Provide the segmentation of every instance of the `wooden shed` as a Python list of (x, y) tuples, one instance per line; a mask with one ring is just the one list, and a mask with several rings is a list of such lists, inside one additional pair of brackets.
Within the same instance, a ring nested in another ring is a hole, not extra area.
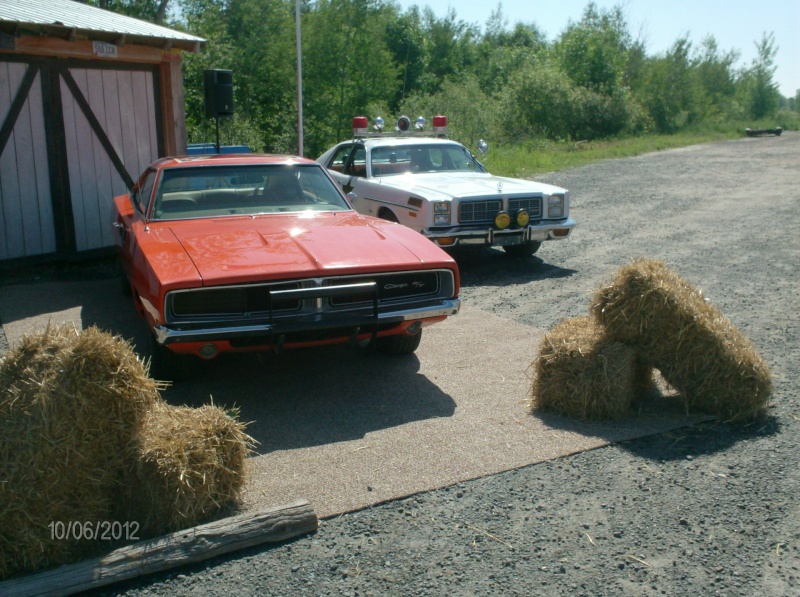
[(204, 39), (70, 0), (0, 0), (0, 263), (11, 264), (95, 254), (113, 246), (111, 213), (112, 197), (127, 191), (149, 163), (160, 156), (186, 153), (186, 140), (182, 67), (182, 51), (199, 51)]

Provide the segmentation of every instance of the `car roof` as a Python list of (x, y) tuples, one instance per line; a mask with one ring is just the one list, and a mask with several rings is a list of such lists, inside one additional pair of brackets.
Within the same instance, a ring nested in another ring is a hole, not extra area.
[(320, 165), (312, 160), (296, 156), (281, 154), (250, 154), (218, 154), (178, 156), (166, 157), (154, 162), (153, 166), (159, 169), (167, 169), (177, 167), (185, 167), (247, 165)]

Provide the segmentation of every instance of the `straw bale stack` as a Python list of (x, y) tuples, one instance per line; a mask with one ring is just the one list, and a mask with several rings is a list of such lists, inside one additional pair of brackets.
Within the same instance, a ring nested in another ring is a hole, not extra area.
[[(88, 520), (96, 529), (100, 522), (138, 523), (137, 534), (140, 539), (188, 527), (232, 504), (244, 484), (245, 459), (254, 441), (243, 433), (244, 426), (218, 407), (178, 408), (168, 406), (158, 392), (164, 387), (150, 378), (128, 342), (92, 327), (82, 332), (68, 327), (50, 327), (43, 333), (27, 337), (0, 360), (0, 578), (75, 561), (109, 544), (75, 536), (76, 524)], [(72, 534), (65, 538), (63, 525), (56, 533), (54, 523), (72, 524)]]
[(116, 506), (114, 495), (120, 480), (120, 470), (129, 462), (139, 425), (148, 409), (160, 400), (156, 383), (149, 378), (130, 346), (123, 340), (90, 327), (83, 332), (67, 327), (49, 327), (44, 333), (24, 338), (19, 346), (7, 353), (0, 364), (0, 577), (78, 558), (96, 547), (91, 541), (69, 541), (55, 538), (50, 523), (92, 520), (112, 520)]
[(609, 285), (600, 288), (595, 292), (589, 311), (608, 331), (611, 337), (632, 347), (641, 358), (659, 370), (666, 381), (683, 395), (688, 408), (698, 408), (732, 421), (750, 418), (764, 412), (768, 405), (772, 387), (769, 367), (744, 335), (714, 307), (706, 301), (701, 291), (691, 286), (660, 261), (642, 259), (620, 269)]
[(652, 383), (652, 369), (638, 361), (634, 350), (608, 337), (605, 329), (588, 316), (564, 320), (547, 333), (541, 343), (537, 357), (533, 364), (534, 374), (530, 397), (531, 410), (542, 409), (551, 410), (568, 416), (590, 420), (624, 417), (628, 412), (632, 403), (642, 391), (648, 390)]
[(137, 482), (128, 486), (131, 517), (140, 523), (145, 535), (159, 534), (192, 526), (239, 499), (245, 478), (245, 460), (255, 441), (243, 432), (246, 425), (229, 416), (220, 408), (208, 404), (199, 408), (175, 407), (160, 403), (147, 413), (139, 435), (138, 456), (136, 475)]

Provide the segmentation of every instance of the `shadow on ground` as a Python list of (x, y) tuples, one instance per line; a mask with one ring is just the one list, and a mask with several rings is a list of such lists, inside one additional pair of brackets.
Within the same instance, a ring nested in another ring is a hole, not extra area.
[(192, 379), (175, 384), (164, 392), (165, 399), (171, 403), (195, 406), (211, 401), (226, 408), (238, 407), (242, 421), (252, 421), (246, 431), (260, 443), (255, 451), (264, 454), (274, 451), (309, 447), (363, 438), (368, 433), (402, 425), (409, 422), (453, 416), (456, 402), (419, 371), (419, 360), (413, 355), (394, 357), (338, 346), (287, 352), (277, 355), (270, 353), (224, 355), (201, 371)]
[(574, 275), (577, 271), (552, 265), (535, 255), (524, 258), (513, 257), (506, 254), (501, 249), (493, 248), (470, 247), (451, 250), (451, 254), (458, 263), (461, 277), (461, 283), (463, 287), (480, 286), (506, 286), (512, 284), (519, 284), (540, 280), (564, 278)]
[(533, 414), (551, 428), (604, 438), (613, 443), (628, 428), (641, 429), (657, 421), (672, 420), (679, 422), (683, 419), (684, 425), (678, 424), (671, 430), (619, 442), (620, 447), (642, 458), (665, 461), (683, 459), (687, 457), (712, 454), (724, 451), (739, 442), (752, 440), (770, 436), (780, 432), (780, 422), (775, 416), (768, 415), (746, 422), (736, 424), (720, 422), (716, 417), (696, 411), (687, 413), (683, 398), (680, 394), (655, 391), (634, 406), (629, 417), (614, 421), (581, 421), (550, 412), (543, 411)]

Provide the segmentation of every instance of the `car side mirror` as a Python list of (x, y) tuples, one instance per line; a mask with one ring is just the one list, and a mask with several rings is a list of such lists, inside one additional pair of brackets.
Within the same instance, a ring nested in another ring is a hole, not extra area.
[(478, 143), (477, 147), (481, 154), (485, 154), (488, 150), (489, 147), (487, 142), (485, 140), (481, 139), (480, 139)]

